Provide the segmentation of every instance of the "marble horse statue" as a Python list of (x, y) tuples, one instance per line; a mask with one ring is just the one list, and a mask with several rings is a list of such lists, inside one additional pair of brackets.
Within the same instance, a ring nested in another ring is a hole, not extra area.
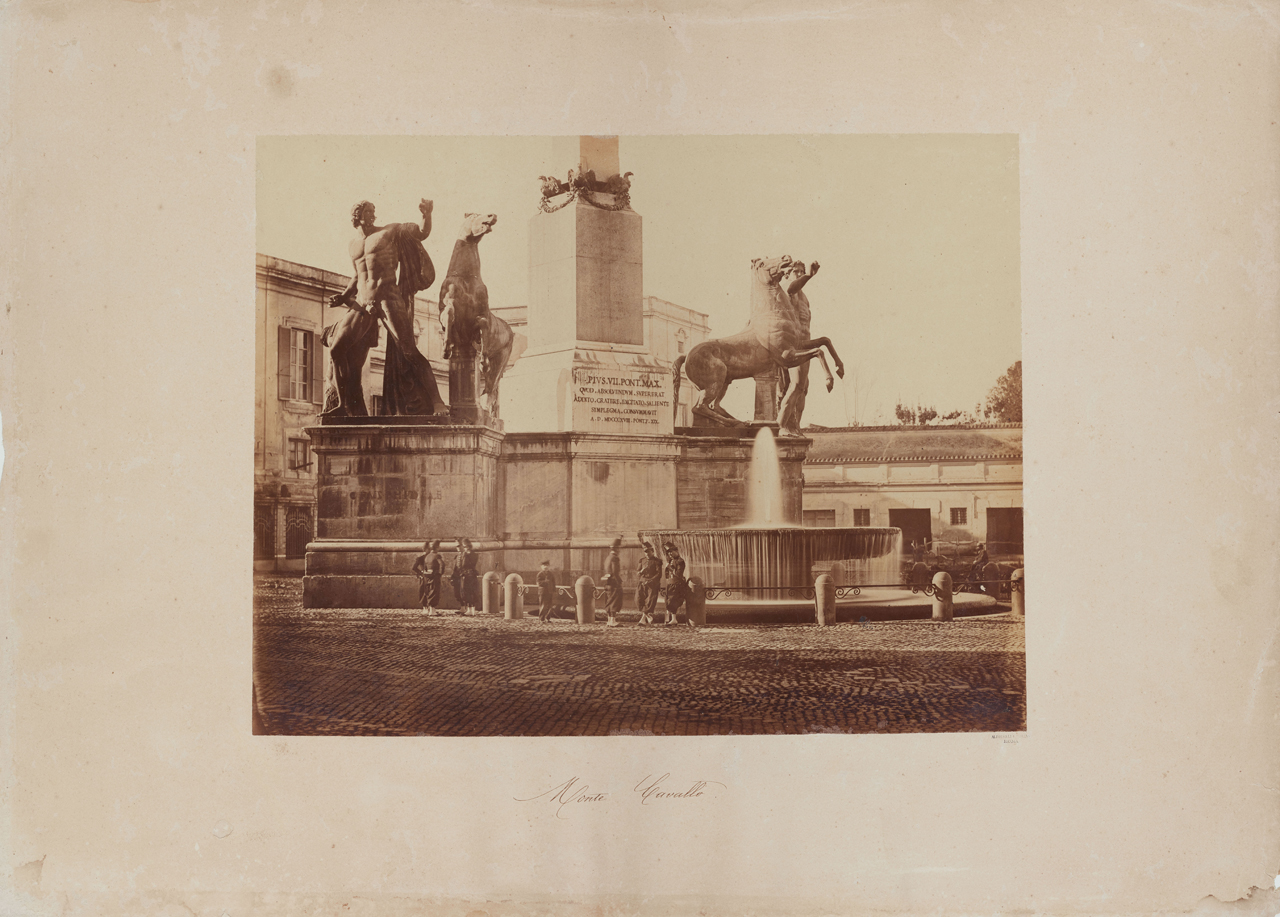
[(499, 411), (498, 397), (500, 380), (510, 361), (516, 335), (504, 320), (490, 312), (487, 289), (481, 277), (479, 242), (494, 228), (497, 216), (467, 213), (454, 247), (440, 295), (440, 320), (445, 341), (445, 358), (466, 356), (469, 352), (481, 357), (481, 379), (489, 413), (497, 418)]
[[(675, 389), (674, 401), (678, 403), (681, 368), (700, 393), (692, 410), (696, 426), (744, 426), (743, 422), (729, 414), (720, 404), (733, 380), (752, 378), (776, 366), (785, 373), (828, 351), (840, 377), (844, 377), (844, 366), (828, 337), (809, 338), (808, 324), (780, 284), (782, 278), (793, 272), (795, 263), (789, 256), (769, 259), (752, 259), (751, 316), (747, 328), (738, 334), (697, 344), (688, 353), (677, 358), (673, 367)], [(835, 381), (828, 376), (827, 390), (831, 391)]]

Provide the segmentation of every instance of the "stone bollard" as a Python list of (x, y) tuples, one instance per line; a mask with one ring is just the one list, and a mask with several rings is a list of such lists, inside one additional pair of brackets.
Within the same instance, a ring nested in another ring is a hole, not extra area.
[(696, 575), (689, 577), (690, 591), (685, 607), (687, 620), (694, 625), (703, 627), (706, 623), (706, 593), (704, 581)]
[(520, 591), (524, 581), (517, 573), (511, 573), (506, 577), (504, 585), (504, 620), (518, 620), (524, 617), (523, 598)]
[(815, 593), (816, 621), (819, 626), (829, 626), (837, 623), (836, 590), (834, 579), (828, 574), (821, 574), (815, 581)]
[(500, 575), (493, 571), (487, 571), (482, 578), (482, 612), (487, 615), (497, 614), (502, 603), (500, 595)]
[(576, 581), (575, 586), (578, 624), (593, 624), (595, 620), (595, 605), (594, 596), (595, 584), (591, 577), (583, 575)]
[(946, 571), (941, 571), (934, 576), (933, 581), (934, 592), (932, 600), (932, 621), (951, 621), (953, 616), (952, 579)]
[(1025, 581), (1024, 570), (1020, 568), (1014, 571), (1010, 580), (1012, 613), (1020, 617), (1025, 615)]
[(911, 576), (911, 583), (916, 586), (926, 586), (929, 582), (929, 577), (928, 568), (923, 562), (918, 562), (913, 565)]

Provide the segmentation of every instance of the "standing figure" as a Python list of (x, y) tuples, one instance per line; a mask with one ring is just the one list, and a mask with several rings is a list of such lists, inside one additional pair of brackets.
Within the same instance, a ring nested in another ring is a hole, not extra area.
[[(799, 436), (802, 417), (809, 387), (809, 362), (805, 361), (794, 367), (794, 379), (789, 378), (792, 371), (782, 367), (780, 374), (782, 388), (778, 417), (780, 432)], [(820, 269), (819, 262), (812, 262), (807, 272), (803, 261), (796, 261), (792, 267), (793, 279), (786, 290), (795, 313), (802, 337), (807, 339), (811, 332), (811, 311), (809, 302), (803, 288)], [(823, 353), (820, 349), (816, 354), (827, 376), (829, 391), (833, 383), (832, 376)]]
[(550, 618), (554, 609), (556, 590), (556, 581), (554, 573), (550, 570), (550, 561), (545, 560), (541, 563), (537, 578), (540, 605), (539, 610), (539, 620), (545, 624)]
[(413, 565), (413, 572), (420, 577), (420, 601), (429, 616), (436, 616), (436, 606), (440, 600), (444, 561), (439, 551), (441, 546), (439, 540), (424, 544), (424, 553), (418, 556)]
[(643, 542), (644, 555), (641, 559), (637, 569), (638, 583), (636, 596), (641, 625), (652, 624), (659, 592), (662, 573), (662, 563), (655, 555), (655, 550), (651, 542)]
[(463, 560), (464, 552), (463, 539), (459, 536), (456, 540), (456, 550), (449, 578), (450, 578), (453, 593), (458, 604), (458, 614), (465, 614), (465, 606), (462, 580), (463, 576)]
[(665, 625), (673, 625), (678, 623), (678, 614), (688, 595), (688, 585), (685, 574), (686, 565), (675, 544), (670, 541), (663, 545), (667, 560), (664, 572), (667, 581), (665, 598), (666, 612)]
[(606, 590), (606, 602), (607, 626), (617, 626), (616, 617), (622, 606), (622, 596), (621, 565), (619, 553), (622, 543), (621, 538), (616, 538), (612, 543), (606, 563), (606, 568), (602, 581)]
[(419, 205), (423, 223), (394, 223), (376, 226), (374, 204), (364, 200), (354, 205), (351, 222), (360, 230), (348, 245), (355, 273), (348, 287), (329, 301), (332, 306), (346, 306), (355, 313), (327, 328), (324, 338), (331, 351), (333, 374), (331, 380), (337, 405), (326, 412), (338, 416), (365, 415), (362, 403), (358, 405), (359, 377), (372, 335), (376, 341), (376, 322), (382, 321), (388, 332), (382, 410), (385, 415), (430, 415), (443, 406), (433, 372), (427, 360), (418, 349), (414, 332), (414, 296), (434, 283), (435, 271), (422, 243), (431, 233), (433, 202), (423, 199)]
[(479, 602), (479, 581), (477, 568), (478, 556), (469, 538), (458, 538), (458, 549), (452, 576), (455, 594), (458, 600), (460, 608), (458, 614), (464, 615), (476, 613)]

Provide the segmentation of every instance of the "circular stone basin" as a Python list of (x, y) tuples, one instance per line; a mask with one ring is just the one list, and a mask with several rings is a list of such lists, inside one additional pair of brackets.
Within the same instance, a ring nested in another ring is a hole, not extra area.
[(735, 593), (738, 600), (752, 599), (781, 601), (801, 599), (806, 589), (811, 600), (816, 566), (821, 572), (837, 562), (897, 557), (901, 547), (901, 530), (895, 527), (834, 527), (812, 528), (793, 526), (789, 527), (747, 527), (713, 530), (653, 530), (640, 532), (641, 537), (659, 549), (667, 542), (673, 542), (685, 560), (687, 575), (700, 577), (709, 590), (723, 588)]
[[(932, 598), (923, 592), (911, 593), (910, 587), (862, 589), (860, 595), (837, 598), (837, 620), (841, 622), (923, 619), (932, 617)], [(770, 599), (751, 599), (732, 593), (707, 600), (706, 609), (708, 623), (813, 623), (815, 619), (815, 604), (812, 598)], [(953, 614), (957, 617), (995, 613), (1002, 610), (992, 595), (965, 593), (953, 594)]]
[[(685, 559), (687, 575), (701, 578), (707, 589), (706, 613), (709, 622), (813, 622), (815, 611), (813, 585), (817, 575), (839, 562), (884, 560), (885, 570), (874, 577), (871, 586), (854, 588), (838, 581), (837, 607), (840, 621), (881, 620), (931, 617), (933, 600), (921, 590), (913, 593), (910, 586), (886, 586), (897, 580), (902, 533), (897, 527), (745, 527), (715, 530), (651, 530), (638, 533), (657, 548), (672, 541)], [(955, 615), (980, 614), (997, 610), (995, 598), (983, 594), (959, 593), (952, 597)]]

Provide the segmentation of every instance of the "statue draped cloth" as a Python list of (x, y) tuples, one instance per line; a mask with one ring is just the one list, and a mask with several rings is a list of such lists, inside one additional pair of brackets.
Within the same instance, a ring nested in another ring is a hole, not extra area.
[(386, 301), (388, 338), (384, 371), (382, 415), (431, 415), (442, 402), (433, 372), (426, 358), (418, 349), (413, 330), (414, 306), (416, 293), (429, 287), (435, 280), (435, 268), (423, 244), (396, 227), (395, 240), (399, 268), (398, 283), (399, 302)]

